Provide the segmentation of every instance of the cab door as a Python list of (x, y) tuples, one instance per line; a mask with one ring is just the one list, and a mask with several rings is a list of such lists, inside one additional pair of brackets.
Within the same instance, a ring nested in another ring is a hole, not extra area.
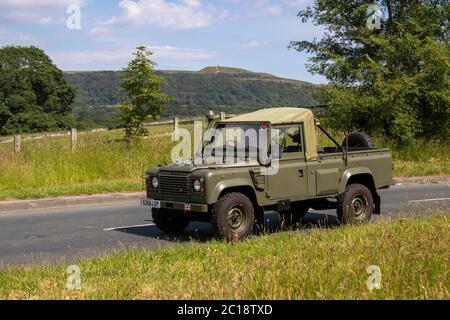
[(277, 174), (267, 176), (267, 198), (271, 200), (285, 200), (296, 201), (306, 199), (308, 192), (308, 184), (307, 165), (304, 144), (304, 135), (303, 124), (294, 124), (285, 126), (275, 126), (271, 130), (279, 130), (278, 138), (278, 142), (280, 146), (280, 150), (279, 156), (273, 154), (273, 158), (279, 158), (279, 160), (274, 160), (272, 165), (278, 165), (278, 170)]

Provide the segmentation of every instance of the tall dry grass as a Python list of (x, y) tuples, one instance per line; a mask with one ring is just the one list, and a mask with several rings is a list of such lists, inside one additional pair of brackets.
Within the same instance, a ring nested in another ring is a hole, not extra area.
[(121, 139), (123, 134), (119, 131), (84, 134), (79, 136), (79, 144), (75, 150), (70, 149), (70, 137), (59, 137), (48, 139), (24, 142), (20, 153), (14, 155), (10, 145), (2, 145), (0, 151), (0, 199), (27, 198), (76, 194), (86, 194), (123, 191), (134, 191), (142, 189), (142, 179), (146, 170), (151, 167), (164, 162), (170, 162), (171, 149), (173, 144), (170, 137), (166, 133), (171, 129), (167, 128), (154, 128), (149, 137), (144, 140), (140, 146), (129, 148)]

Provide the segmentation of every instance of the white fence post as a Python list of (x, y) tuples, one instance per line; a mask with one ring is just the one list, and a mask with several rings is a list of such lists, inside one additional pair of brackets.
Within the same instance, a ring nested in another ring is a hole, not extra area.
[(21, 136), (19, 135), (15, 135), (14, 138), (14, 151), (15, 153), (19, 153), (21, 150)]
[(76, 128), (72, 128), (70, 132), (71, 138), (71, 145), (72, 149), (75, 149), (77, 145), (77, 141), (78, 133)]

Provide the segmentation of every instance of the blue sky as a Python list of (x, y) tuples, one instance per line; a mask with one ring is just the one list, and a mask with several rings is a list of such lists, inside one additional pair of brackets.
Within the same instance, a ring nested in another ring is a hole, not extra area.
[[(311, 4), (311, 0), (121, 0), (0, 0), (0, 46), (12, 44), (21, 45), (35, 45), (44, 49), (59, 67), (66, 71), (91, 70), (118, 70), (124, 67), (130, 59), (133, 49), (138, 45), (146, 45), (155, 52), (154, 60), (158, 63), (158, 69), (197, 70), (210, 65), (216, 65), (238, 67), (256, 71), (273, 73), (279, 76), (319, 83), (326, 82), (322, 77), (308, 73), (305, 66), (308, 56), (286, 48), (291, 40), (307, 40), (321, 36), (323, 30), (310, 24), (302, 24), (296, 15), (298, 11)], [(78, 21), (77, 6), (81, 15)], [(66, 27), (68, 22), (71, 28)]]

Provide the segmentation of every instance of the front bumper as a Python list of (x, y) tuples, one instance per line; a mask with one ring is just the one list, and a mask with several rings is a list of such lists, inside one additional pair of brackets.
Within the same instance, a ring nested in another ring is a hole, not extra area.
[(200, 213), (208, 213), (209, 211), (208, 205), (204, 204), (194, 204), (182, 202), (176, 202), (160, 200), (161, 204), (161, 209), (166, 209), (180, 211), (187, 211), (186, 209), (186, 205), (188, 205), (190, 209), (189, 212)]

